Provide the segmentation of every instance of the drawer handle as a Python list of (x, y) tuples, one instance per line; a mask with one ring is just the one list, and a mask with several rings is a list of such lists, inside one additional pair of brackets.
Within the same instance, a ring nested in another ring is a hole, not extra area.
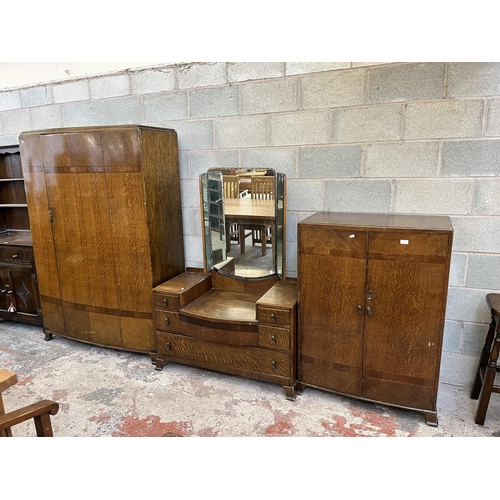
[(360, 305), (358, 305), (357, 308), (358, 315), (361, 316), (363, 315), (363, 307)]
[(270, 318), (272, 322), (276, 322), (276, 315), (273, 313), (271, 313), (270, 316)]
[(167, 342), (166, 345), (167, 348), (170, 352), (172, 349), (172, 347), (170, 342)]
[(276, 339), (274, 335), (272, 335), (271, 338), (271, 344), (274, 344), (272, 345), (276, 344)]
[(273, 360), (271, 364), (272, 365), (272, 369), (276, 369), (277, 367), (277, 362)]
[(17, 256), (19, 255), (16, 254), (12, 255), (13, 260), (14, 259), (17, 259), (19, 257)]
[(168, 326), (170, 322), (169, 318), (167, 316), (165, 319), (165, 325)]
[(169, 303), (167, 298), (164, 298), (163, 301), (165, 307), (167, 307)]
[(374, 315), (372, 310), (371, 307), (368, 306), (367, 308), (367, 312), (369, 317), (373, 317)]

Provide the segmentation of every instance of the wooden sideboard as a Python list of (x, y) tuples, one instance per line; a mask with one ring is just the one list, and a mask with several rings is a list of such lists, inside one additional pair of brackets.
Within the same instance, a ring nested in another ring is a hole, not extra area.
[(310, 386), (349, 396), (424, 412), (428, 425), (437, 425), (436, 405), (453, 233), (450, 218), (438, 216), (332, 213), (322, 212), (313, 215), (298, 223), (299, 336), (298, 341), (298, 391)]
[(157, 340), (157, 352), (150, 353), (158, 371), (170, 361), (280, 384), (283, 386), (287, 399), (295, 400), (296, 360), (296, 344), (297, 284), (290, 281), (281, 281), (275, 276), (260, 280), (237, 280), (212, 270), (207, 273), (186, 272), (154, 288), (155, 325)]
[(139, 352), (149, 352), (156, 347), (153, 323), (152, 288), (184, 271), (183, 233), (177, 141), (175, 130), (133, 125), (99, 127), (56, 129), (21, 133), (20, 148), (38, 279), (46, 340), (54, 334), (93, 344)]

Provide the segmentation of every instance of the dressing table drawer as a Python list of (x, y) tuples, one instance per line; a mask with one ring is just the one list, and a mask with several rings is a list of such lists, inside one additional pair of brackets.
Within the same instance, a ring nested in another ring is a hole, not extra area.
[(167, 294), (154, 293), (154, 309), (164, 309), (172, 311), (179, 311), (179, 295), (165, 295)]
[(163, 310), (155, 310), (154, 314), (155, 322), (155, 326), (157, 330), (179, 332), (180, 326), (179, 317), (179, 313), (171, 312)]
[(257, 318), (259, 323), (263, 323), (271, 325), (276, 325), (289, 326), (290, 322), (290, 310), (286, 309), (287, 310), (263, 307), (257, 306)]
[(292, 380), (292, 368), (290, 358), (288, 353), (253, 347), (232, 346), (211, 342), (176, 334), (157, 331), (158, 357), (166, 361), (174, 361), (202, 367), (210, 367), (215, 370), (247, 376), (254, 378), (261, 378), (257, 374), (264, 375), (266, 380), (281, 379)]
[(269, 326), (259, 325), (259, 345), (262, 347), (267, 347), (273, 349), (289, 352), (290, 348), (290, 330), (288, 329), (271, 327)]

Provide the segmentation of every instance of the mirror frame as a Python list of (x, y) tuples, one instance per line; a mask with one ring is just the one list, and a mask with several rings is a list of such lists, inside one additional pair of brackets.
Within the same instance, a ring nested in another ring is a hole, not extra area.
[[(256, 280), (265, 279), (277, 275), (281, 280), (285, 279), (286, 271), (286, 174), (274, 172), (275, 184), (275, 242), (276, 248), (273, 265), (274, 272), (266, 275), (253, 276), (244, 276), (233, 274), (234, 266), (229, 273), (224, 271), (224, 266), (217, 267), (218, 263), (227, 262), (225, 247), (226, 242), (223, 187), (222, 182), (223, 169), (211, 168), (206, 172), (199, 175), (200, 198), (200, 205), (202, 232), (204, 271), (214, 270), (232, 278), (246, 280)], [(220, 262), (214, 262), (214, 255), (212, 241), (212, 228), (213, 220), (210, 213), (210, 194), (209, 185), (210, 181), (219, 184), (219, 188), (212, 191), (217, 199), (212, 200), (212, 204), (218, 204), (220, 209), (217, 214), (219, 234), (223, 233), (223, 248)]]

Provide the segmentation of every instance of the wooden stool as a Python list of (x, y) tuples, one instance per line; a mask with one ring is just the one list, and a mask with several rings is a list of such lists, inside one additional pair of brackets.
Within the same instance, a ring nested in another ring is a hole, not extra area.
[(500, 371), (500, 367), (497, 364), (500, 347), (500, 294), (487, 294), (486, 301), (491, 313), (492, 320), (487, 334), (485, 343), (479, 361), (476, 375), (471, 393), (471, 399), (479, 399), (475, 417), (475, 424), (483, 425), (489, 404), (491, 393), (500, 393), (500, 385), (494, 385), (496, 373)]

